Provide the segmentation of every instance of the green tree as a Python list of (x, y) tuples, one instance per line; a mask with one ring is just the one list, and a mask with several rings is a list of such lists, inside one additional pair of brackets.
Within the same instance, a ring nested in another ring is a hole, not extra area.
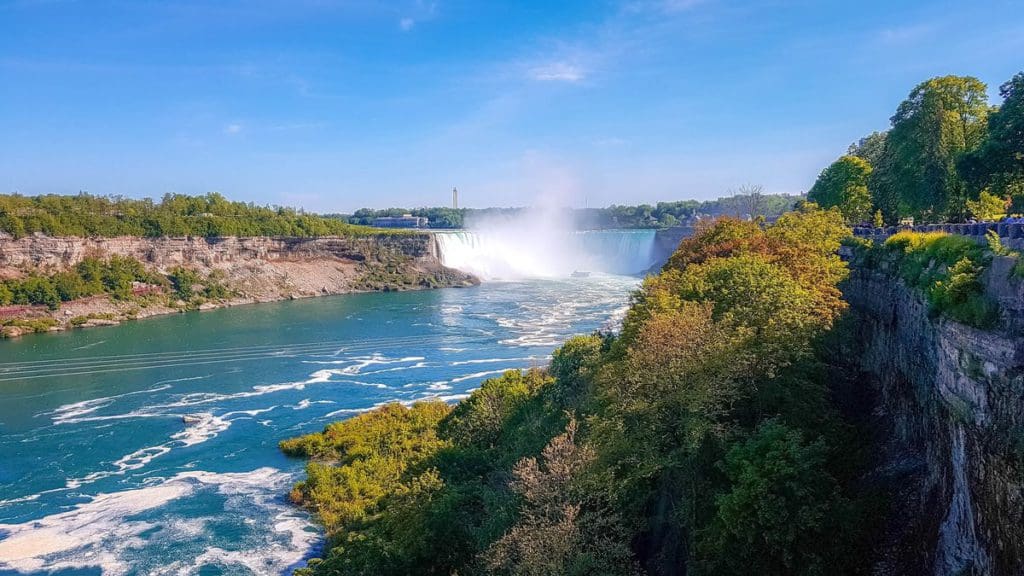
[(53, 284), (49, 279), (36, 276), (32, 276), (17, 283), (13, 291), (14, 295), (14, 302), (23, 304), (44, 305), (50, 309), (55, 310), (59, 307), (61, 300), (60, 296)]
[(891, 120), (892, 128), (887, 135), (884, 152), (876, 165), (869, 185), (874, 195), (874, 204), (882, 210), (887, 219), (893, 220), (900, 216), (913, 216), (920, 221), (940, 221), (946, 219), (962, 219), (966, 211), (967, 189), (956, 168), (957, 161), (965, 153), (974, 150), (984, 141), (988, 108), (985, 84), (973, 77), (946, 76), (931, 79), (918, 85), (900, 105)]
[(847, 154), (858, 157), (868, 162), (869, 165), (874, 166), (878, 164), (884, 152), (888, 133), (876, 131), (854, 143), (849, 146)]
[(882, 214), (881, 210), (876, 210), (873, 216), (872, 221), (872, 225), (876, 228), (884, 227), (885, 223), (884, 218)]
[(1007, 199), (1001, 198), (984, 190), (980, 194), (978, 200), (967, 200), (966, 205), (967, 211), (976, 218), (983, 221), (994, 221), (1006, 214), (1007, 208)]
[(512, 470), (511, 489), (522, 498), (519, 521), (482, 555), (489, 574), (508, 576), (582, 576), (594, 574), (627, 576), (638, 573), (625, 539), (615, 532), (617, 519), (589, 509), (584, 505), (589, 495), (577, 486), (579, 475), (594, 458), (593, 450), (577, 442), (577, 423), (571, 419), (564, 433), (552, 439), (542, 452), (540, 460), (533, 457), (521, 459)]
[(181, 300), (188, 302), (194, 297), (194, 286), (200, 282), (200, 278), (196, 272), (190, 269), (181, 266), (177, 266), (170, 271), (169, 279), (177, 297)]
[(556, 379), (559, 399), (564, 405), (569, 406), (586, 391), (586, 385), (599, 363), (604, 340), (596, 335), (572, 337), (554, 352), (549, 369), (550, 374)]
[(840, 495), (837, 482), (826, 470), (827, 450), (824, 441), (805, 442), (800, 432), (771, 419), (759, 426), (751, 438), (731, 449), (726, 457), (724, 466), (730, 489), (716, 499), (717, 512), (708, 529), (700, 534), (698, 542), (701, 573), (724, 575), (819, 576), (842, 573), (845, 556), (843, 549), (847, 540), (843, 535), (853, 520), (850, 503)]
[(58, 293), (61, 301), (68, 301), (83, 297), (94, 293), (78, 273), (69, 271), (54, 275), (52, 279), (54, 286)]
[(0, 283), (0, 305), (6, 306), (12, 303), (14, 299), (14, 294), (6, 283)]
[(849, 223), (865, 222), (871, 215), (871, 198), (868, 188), (868, 183), (872, 168), (867, 161), (857, 156), (847, 155), (837, 160), (822, 172), (808, 194), (808, 200), (816, 203), (825, 209), (837, 207)]
[(964, 157), (958, 166), (963, 176), (976, 190), (988, 188), (998, 196), (1010, 196), (1024, 194), (1024, 71), (1000, 86), (1000, 93), (1004, 102), (988, 116), (988, 133), (985, 141), (975, 152)]

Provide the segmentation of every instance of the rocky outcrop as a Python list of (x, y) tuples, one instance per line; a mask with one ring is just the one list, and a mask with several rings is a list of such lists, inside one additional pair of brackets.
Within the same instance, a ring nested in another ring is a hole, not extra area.
[(73, 265), (90, 256), (130, 256), (161, 269), (166, 269), (177, 265), (213, 267), (255, 261), (334, 260), (352, 262), (363, 262), (383, 254), (401, 255), (426, 262), (437, 262), (436, 246), (430, 233), (429, 234), (306, 238), (282, 237), (183, 237), (161, 238), (129, 237), (100, 238), (56, 237), (34, 235), (15, 240), (9, 237), (0, 239), (0, 270), (19, 269), (28, 266), (44, 270), (57, 270)]
[(654, 273), (660, 270), (679, 246), (680, 242), (684, 239), (693, 235), (695, 228), (692, 226), (682, 225), (664, 229), (660, 229), (656, 232), (655, 237), (653, 250), (655, 263), (649, 272)]
[(883, 446), (873, 481), (884, 485), (882, 492), (891, 495), (889, 524), (884, 533), (876, 574), (965, 575), (1021, 575), (1024, 558), (1024, 336), (1019, 330), (1024, 286), (1008, 274), (1011, 263), (996, 261), (985, 277), (988, 293), (1002, 302), (1005, 314), (999, 330), (983, 331), (930, 315), (921, 294), (904, 286), (896, 276), (877, 269), (854, 269), (844, 288), (855, 321), (854, 348), (846, 351), (849, 363), (864, 371), (863, 392), (875, 394), (873, 419)]
[[(230, 291), (231, 297), (201, 303), (198, 308), (204, 309), (247, 303), (366, 291), (389, 291), (468, 286), (480, 283), (474, 276), (441, 265), (435, 238), (429, 233), (415, 234), (387, 234), (346, 237), (296, 238), (290, 237), (154, 238), (132, 237), (94, 238), (31, 236), (18, 239), (0, 236), (0, 278), (20, 277), (30, 273), (51, 274), (69, 268), (90, 257), (105, 259), (115, 255), (135, 258), (150, 268), (165, 274), (179, 266), (192, 269), (205, 279), (214, 271)], [(175, 312), (186, 307), (169, 297), (141, 298), (136, 301), (114, 301), (105, 297), (96, 297), (63, 303), (55, 312), (42, 307), (7, 315), (8, 320), (48, 316), (58, 323), (50, 329), (97, 325), (97, 316), (109, 322)], [(38, 322), (28, 326), (7, 321), (2, 334), (13, 336), (40, 329)]]

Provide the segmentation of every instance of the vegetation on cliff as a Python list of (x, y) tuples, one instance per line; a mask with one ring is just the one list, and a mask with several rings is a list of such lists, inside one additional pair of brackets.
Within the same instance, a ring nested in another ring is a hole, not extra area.
[(221, 299), (231, 295), (230, 290), (224, 285), (222, 275), (213, 273), (204, 278), (194, 271), (181, 267), (175, 267), (167, 276), (151, 270), (135, 258), (114, 255), (106, 259), (92, 257), (86, 258), (73, 268), (50, 275), (33, 274), (21, 279), (11, 279), (0, 282), (0, 305), (44, 305), (53, 310), (59, 309), (60, 303), (97, 295), (107, 295), (118, 300), (127, 300), (142, 294), (170, 292), (177, 299), (189, 304), (196, 304), (201, 299)]
[(838, 210), (824, 211), (808, 205), (767, 227), (726, 218), (685, 240), (661, 274), (648, 278), (637, 293), (619, 335), (576, 336), (557, 351), (548, 370), (512, 371), (488, 381), (454, 408), (438, 403), (387, 406), (281, 445), (287, 453), (311, 458), (307, 480), (296, 485), (291, 498), (315, 512), (328, 530), (329, 546), (324, 558), (311, 561), (303, 574), (507, 574), (511, 575), (614, 574), (853, 574), (865, 571), (865, 522), (854, 521), (865, 511), (854, 487), (860, 457), (850, 428), (835, 408), (822, 344), (846, 306), (837, 287), (848, 271), (835, 252), (848, 231)]
[(809, 194), (809, 199), (827, 207), (838, 206), (851, 223), (865, 222), (878, 210), (887, 223), (894, 224), (904, 217), (913, 217), (919, 222), (962, 221), (967, 218), (994, 219), (1009, 213), (1024, 213), (1024, 109), (1024, 75), (1022, 71), (1000, 87), (1002, 105), (989, 107), (985, 84), (973, 77), (948, 76), (932, 78), (916, 86), (895, 111), (889, 132), (872, 134), (851, 146), (847, 153), (823, 171)]
[(159, 201), (96, 196), (83, 193), (75, 196), (47, 195), (30, 197), (18, 195), (0, 195), (0, 230), (17, 238), (37, 232), (52, 236), (106, 237), (121, 236), (145, 236), (149, 237), (182, 236), (217, 237), (230, 236), (282, 236), (305, 237), (406, 233), (355, 226), (339, 220), (305, 213), (292, 208), (260, 206), (249, 203), (229, 201), (217, 193), (195, 196), (168, 193)]
[(990, 328), (999, 321), (998, 305), (984, 293), (982, 275), (991, 262), (995, 251), (966, 237), (940, 232), (921, 232), (901, 231), (878, 244), (859, 239), (849, 241), (855, 265), (876, 269), (893, 270), (910, 287), (918, 289), (925, 295), (931, 312), (936, 315), (944, 315), (961, 323), (980, 328)]

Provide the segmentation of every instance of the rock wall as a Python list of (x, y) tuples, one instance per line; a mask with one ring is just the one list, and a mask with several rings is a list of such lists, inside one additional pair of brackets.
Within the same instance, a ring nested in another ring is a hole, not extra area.
[[(256, 302), (356, 292), (408, 290), (468, 286), (480, 283), (474, 276), (441, 265), (434, 236), (426, 234), (307, 238), (266, 237), (92, 238), (32, 236), (19, 239), (0, 237), (0, 278), (20, 277), (31, 273), (50, 274), (72, 267), (88, 257), (108, 258), (115, 255), (132, 257), (164, 274), (179, 266), (188, 267), (208, 279), (216, 270), (218, 281), (229, 290), (230, 296), (201, 302), (200, 310)], [(63, 330), (77, 326), (108, 325), (124, 320), (179, 312), (197, 304), (181, 301), (161, 287), (141, 287), (142, 293), (156, 289), (159, 297), (122, 301), (98, 295), (62, 303), (56, 311), (43, 306), (11, 306), (0, 311), (0, 336), (11, 337), (42, 329)], [(52, 325), (25, 325), (24, 320), (36, 320), (49, 316)]]
[(192, 237), (154, 238), (132, 237), (98, 238), (54, 237), (35, 235), (18, 239), (0, 238), (0, 272), (12, 273), (28, 267), (46, 270), (59, 270), (73, 265), (90, 256), (130, 256), (163, 270), (179, 265), (196, 265), (213, 268), (220, 265), (255, 261), (334, 259), (340, 261), (361, 262), (380, 254), (389, 253), (404, 255), (427, 263), (438, 262), (434, 240), (430, 234), (387, 236), (301, 238), (281, 237), (232, 237), (214, 238)]
[(654, 246), (655, 265), (651, 269), (652, 273), (660, 270), (676, 250), (682, 240), (693, 235), (695, 229), (691, 226), (677, 226), (665, 229), (660, 229), (656, 232)]
[(996, 261), (985, 277), (988, 292), (1005, 306), (1004, 322), (999, 330), (983, 331), (931, 316), (921, 295), (884, 271), (854, 268), (844, 290), (856, 322), (849, 362), (864, 371), (864, 393), (875, 394), (874, 417), (882, 447), (873, 481), (885, 486), (883, 492), (893, 498), (875, 574), (968, 575), (1008, 575), (1024, 573), (1024, 334), (1019, 330), (1024, 286), (1007, 274), (1012, 263)]

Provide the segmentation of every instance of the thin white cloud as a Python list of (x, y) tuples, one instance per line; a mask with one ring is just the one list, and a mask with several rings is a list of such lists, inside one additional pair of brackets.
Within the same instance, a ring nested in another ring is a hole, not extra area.
[(399, 20), (399, 26), (402, 31), (410, 31), (416, 25), (416, 20), (412, 18), (408, 17), (404, 17)]
[(243, 129), (242, 125), (238, 123), (231, 123), (226, 125), (223, 130), (225, 134), (233, 135), (241, 133)]
[(586, 76), (586, 71), (578, 65), (569, 62), (559, 61), (544, 64), (532, 67), (528, 70), (530, 78), (539, 81), (546, 81), (567, 82), (574, 83), (582, 81)]
[(879, 42), (886, 45), (913, 43), (926, 38), (932, 34), (937, 29), (936, 25), (929, 23), (920, 23), (916, 24), (903, 25), (885, 29), (877, 33), (876, 37)]
[(687, 11), (705, 3), (707, 0), (664, 0), (660, 3), (662, 10), (669, 12), (678, 12)]
[(630, 0), (624, 6), (625, 10), (629, 12), (646, 12), (669, 13), (667, 14), (686, 12), (691, 10), (699, 6), (706, 4), (710, 0)]

